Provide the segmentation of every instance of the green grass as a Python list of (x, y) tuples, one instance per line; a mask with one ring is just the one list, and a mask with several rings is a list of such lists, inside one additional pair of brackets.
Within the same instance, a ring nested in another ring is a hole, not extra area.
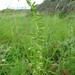
[[(0, 21), (0, 75), (61, 75), (61, 71), (64, 67), (67, 71), (70, 71), (70, 75), (75, 75), (75, 42), (75, 15), (69, 15), (64, 18), (60, 18), (56, 15), (51, 16), (49, 15), (44, 15), (41, 20), (43, 22), (43, 26), (45, 27), (43, 32), (42, 33), (44, 37), (43, 36), (44, 42), (43, 46), (42, 52), (41, 54), (43, 58), (42, 57), (42, 61), (41, 59), (42, 65), (41, 70), (37, 69), (38, 65), (40, 61), (37, 59), (39, 59), (36, 52), (40, 47), (41, 46), (36, 46), (36, 42), (34, 41), (35, 39), (37, 42), (36, 38), (33, 40), (33, 36), (34, 37), (36, 37), (37, 34), (37, 29), (36, 22), (34, 20), (33, 16), (24, 14), (16, 14), (18, 15), (13, 14), (11, 15), (7, 14), (7, 15), (5, 14)], [(54, 65), (55, 63), (55, 66), (51, 66)], [(70, 29), (71, 28), (73, 29)], [(53, 68), (54, 67), (56, 68)]]

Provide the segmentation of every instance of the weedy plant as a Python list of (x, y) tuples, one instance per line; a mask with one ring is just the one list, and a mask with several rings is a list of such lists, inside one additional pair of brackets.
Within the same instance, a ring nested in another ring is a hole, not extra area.
[(28, 49), (32, 51), (31, 53), (34, 55), (29, 55), (33, 57), (29, 58), (32, 60), (30, 61), (34, 61), (30, 63), (32, 64), (34, 68), (32, 69), (34, 69), (32, 74), (35, 75), (40, 75), (41, 74), (42, 75), (43, 73), (43, 57), (44, 43), (44, 25), (42, 21), (42, 15), (38, 12), (36, 11), (36, 7), (35, 2), (33, 3), (30, 2), (30, 0), (27, 0), (27, 2), (31, 8), (31, 10), (33, 17), (34, 22), (36, 27), (36, 30), (35, 34), (33, 34), (31, 39), (32, 45), (33, 46)]

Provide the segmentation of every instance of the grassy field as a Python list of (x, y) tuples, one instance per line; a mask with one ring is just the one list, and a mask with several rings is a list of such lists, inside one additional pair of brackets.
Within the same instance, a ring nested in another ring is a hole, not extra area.
[(37, 26), (37, 24), (33, 16), (31, 15), (27, 15), (24, 13), (12, 14), (8, 14), (4, 13), (2, 17), (2, 13), (0, 13), (0, 75), (75, 75), (75, 15), (72, 15), (72, 14), (65, 17), (61, 18), (57, 15), (49, 16), (51, 15), (44, 15), (40, 17), (42, 17), (39, 22), (38, 20), (37, 22), (41, 23), (41, 25), (42, 27), (38, 29)]

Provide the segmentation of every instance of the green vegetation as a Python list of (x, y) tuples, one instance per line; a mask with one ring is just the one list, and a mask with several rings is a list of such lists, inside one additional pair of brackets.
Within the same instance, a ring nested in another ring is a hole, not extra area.
[[(30, 16), (30, 14), (28, 15), (24, 12), (19, 13), (13, 12), (14, 13), (9, 12), (9, 14), (3, 12), (3, 13), (0, 13), (0, 70), (0, 75), (75, 75), (75, 24), (75, 16), (74, 14), (70, 14), (65, 17), (61, 18), (57, 15), (41, 15), (37, 12), (35, 10), (35, 3), (31, 4), (30, 3), (32, 13)], [(2, 14), (4, 15), (2, 16), (1, 16)]]
[[(75, 55), (74, 57), (75, 49), (75, 28), (74, 23), (75, 25), (75, 20), (74, 15), (70, 15), (65, 18), (60, 19), (57, 15), (52, 16), (46, 15), (42, 16), (41, 22), (42, 20), (44, 28), (44, 29), (42, 33), (44, 42), (44, 45), (42, 42), (40, 47), (38, 44), (37, 46), (36, 41), (38, 42), (39, 39), (35, 38), (37, 37), (37, 26), (33, 16), (26, 16), (25, 14), (19, 15), (15, 15), (15, 14), (13, 15), (7, 15), (3, 16), (1, 20), (0, 21), (0, 75), (34, 75), (36, 74), (33, 74), (37, 72), (37, 74), (35, 75), (60, 75), (62, 69), (64, 68), (72, 74), (69, 75), (74, 75), (75, 73)], [(41, 62), (42, 63), (41, 71), (40, 74), (38, 74), (37, 70), (37, 68), (40, 63), (37, 62)], [(40, 49), (43, 48), (42, 51), (42, 53), (36, 53), (38, 50), (36, 49)], [(43, 56), (42, 57), (41, 61), (39, 61), (41, 57), (41, 56), (36, 56), (41, 54)], [(41, 36), (40, 40), (42, 38)], [(37, 63), (37, 67), (36, 65)], [(53, 65), (55, 66), (52, 66)]]

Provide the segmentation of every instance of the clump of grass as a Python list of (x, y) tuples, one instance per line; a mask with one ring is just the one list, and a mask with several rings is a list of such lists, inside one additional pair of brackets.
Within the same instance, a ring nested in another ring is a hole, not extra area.
[(11, 47), (8, 47), (8, 45), (0, 45), (0, 75), (4, 74), (2, 75), (8, 74), (9, 70), (8, 71), (9, 67), (8, 69), (9, 64), (6, 58), (7, 53), (10, 51)]

